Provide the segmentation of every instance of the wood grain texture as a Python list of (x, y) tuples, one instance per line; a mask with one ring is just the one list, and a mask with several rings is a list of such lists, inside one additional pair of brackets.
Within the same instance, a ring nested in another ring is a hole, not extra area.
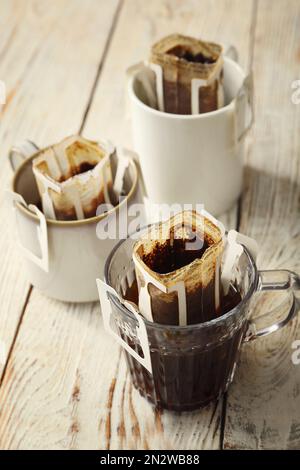
[[(74, 306), (48, 300), (34, 290), (30, 298), (7, 368), (0, 394), (0, 447), (13, 449), (38, 448), (109, 448), (119, 449), (136, 448), (183, 448), (220, 448), (220, 424), (222, 403), (215, 404), (203, 410), (190, 414), (158, 413), (132, 388), (123, 357), (115, 343), (104, 331), (98, 305)], [(108, 44), (106, 61), (103, 67), (98, 69), (99, 81), (83, 132), (88, 137), (107, 137), (121, 144), (130, 143), (129, 124), (125, 119), (124, 76), (126, 67), (146, 56), (152, 41), (173, 30), (238, 44), (243, 63), (247, 62), (250, 39), (252, 2), (226, 1), (222, 2), (207, 0), (200, 2), (158, 1), (149, 2), (125, 0), (114, 33)], [(60, 124), (50, 119), (42, 136), (54, 135), (58, 138), (68, 132), (68, 126), (77, 121), (78, 102), (70, 102), (70, 123), (61, 128)], [(56, 91), (60, 90), (63, 75), (58, 79), (55, 70), (48, 65), (48, 73), (44, 77), (43, 87), (47, 88), (50, 78), (57, 83)], [(100, 53), (101, 46), (88, 37), (90, 50), (86, 52), (87, 56)], [(93, 31), (99, 31), (97, 2), (90, 2), (90, 7), (95, 9)], [(53, 33), (49, 34), (48, 55), (55, 55)], [(81, 81), (76, 78), (72, 84), (74, 92), (79, 93)], [(35, 123), (37, 110), (28, 116), (31, 124)], [(88, 47), (81, 35), (80, 48)], [(60, 44), (66, 40), (61, 38), (55, 37), (55, 43)], [(62, 62), (65, 52), (57, 52)], [(87, 67), (85, 62), (81, 73), (86, 74)], [(23, 135), (28, 137), (28, 128), (24, 127)], [(234, 21), (236, 16), (242, 19), (238, 22)], [(48, 109), (49, 101), (44, 106)]]
[[(87, 121), (82, 132), (88, 137), (108, 137), (120, 144), (131, 145), (129, 120), (125, 120), (124, 73), (127, 66), (145, 57), (151, 43), (162, 35), (176, 31), (237, 44), (244, 67), (251, 57), (252, 1), (162, 1), (124, 0), (118, 21), (107, 42), (117, 2), (105, 2), (105, 8), (94, 1), (85, 2), (84, 10), (78, 2), (1, 2), (0, 29), (0, 78), (8, 82), (8, 101), (0, 116), (0, 138), (4, 157), (10, 145), (20, 138), (31, 137), (43, 145), (80, 129), (87, 110)], [(123, 356), (111, 338), (104, 333), (98, 305), (69, 305), (49, 300), (33, 290), (21, 322), (0, 391), (0, 448), (22, 449), (33, 448), (75, 449), (96, 448), (118, 449), (137, 448), (184, 449), (219, 448), (221, 436), (221, 403), (191, 414), (158, 413), (132, 388)], [(240, 230), (256, 238), (260, 246), (259, 266), (265, 268), (290, 268), (300, 272), (299, 257), (300, 228), (299, 224), (300, 178), (299, 151), (299, 107), (291, 103), (291, 82), (299, 78), (299, 9), (297, 0), (259, 0), (253, 59), (256, 87), (256, 123), (247, 160), (245, 190), (241, 204)], [(291, 342), (300, 338), (300, 326), (297, 318), (289, 328), (244, 347), (234, 383), (229, 391), (224, 440), (224, 448), (300, 448), (300, 368), (291, 363)], [(0, 267), (1, 331), (10, 345), (28, 292), (28, 286), (9, 238), (10, 212), (5, 206), (1, 194), (0, 216), (9, 222), (1, 225), (0, 246), (2, 263)], [(7, 184), (9, 173), (6, 162), (0, 172), (0, 192)], [(99, 79), (90, 107), (91, 90), (97, 75)], [(234, 211), (223, 220), (235, 225)], [(100, 61), (105, 48), (107, 56), (102, 68)]]
[[(253, 144), (248, 156), (246, 172), (245, 191), (242, 200), (240, 230), (256, 238), (260, 247), (258, 265), (262, 268), (288, 268), (300, 272), (299, 244), (300, 240), (300, 139), (300, 105), (293, 104), (291, 98), (293, 92), (291, 85), (294, 80), (299, 79), (300, 12), (298, 2), (293, 0), (272, 2), (268, 0), (263, 0), (258, 3), (253, 62), (256, 96), (256, 122), (253, 133)], [(285, 448), (300, 449), (300, 366), (293, 365), (291, 359), (293, 341), (300, 338), (300, 322), (297, 318), (291, 325), (263, 340), (257, 340), (250, 345), (244, 346), (240, 364), (233, 384), (228, 393), (226, 424), (224, 438), (224, 448), (277, 449)]]
[[(40, 145), (47, 145), (79, 130), (88, 103), (115, 10), (117, 6), (117, 0), (106, 2), (86, 1), (84, 10), (80, 1), (55, 0), (51, 2), (39, 1), (3, 0), (0, 5), (0, 79), (6, 83), (7, 93), (6, 103), (0, 110), (1, 167), (0, 172), (0, 217), (1, 221), (0, 242), (1, 263), (0, 268), (0, 339), (5, 345), (5, 357), (9, 354), (10, 349), (28, 292), (29, 286), (16, 247), (14, 220), (12, 210), (6, 202), (4, 193), (12, 178), (12, 173), (7, 160), (7, 154), (10, 147), (25, 138), (32, 139)], [(0, 376), (6, 361), (0, 360)], [(106, 8), (101, 8), (102, 3)]]

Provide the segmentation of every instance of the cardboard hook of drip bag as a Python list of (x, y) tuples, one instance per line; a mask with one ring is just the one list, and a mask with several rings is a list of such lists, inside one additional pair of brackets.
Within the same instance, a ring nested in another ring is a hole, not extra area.
[(61, 189), (59, 185), (55, 183), (55, 181), (50, 180), (47, 178), (42, 174), (41, 175), (40, 173), (39, 178), (41, 182), (42, 180), (45, 190), (41, 196), (43, 211), (46, 217), (51, 219), (56, 220), (56, 216), (52, 200), (49, 193), (49, 189), (53, 189), (51, 190), (58, 192), (56, 193), (61, 193)]
[(164, 111), (164, 103), (163, 82), (163, 72), (162, 68), (159, 64), (155, 64), (148, 62), (150, 63), (147, 63), (148, 67), (155, 73), (156, 81), (156, 91), (158, 107), (159, 111)]
[[(100, 279), (97, 279), (97, 284), (102, 313), (103, 317), (104, 327), (107, 332), (114, 337), (117, 342), (121, 346), (152, 374), (152, 366), (147, 332), (145, 324), (142, 317), (130, 302), (124, 301), (113, 288)], [(130, 347), (121, 337), (117, 329), (112, 327), (112, 311), (111, 302), (108, 297), (108, 294), (112, 295), (132, 313), (139, 324), (136, 328), (136, 336), (143, 353), (143, 357)]]
[[(201, 112), (200, 105), (199, 95), (201, 87), (206, 87), (210, 85), (214, 80), (218, 80), (218, 75), (220, 74), (223, 64), (219, 62), (219, 65), (209, 79), (210, 80), (200, 79), (191, 79), (191, 106), (192, 114), (198, 114)], [(218, 85), (217, 102), (217, 109), (218, 109), (224, 106), (224, 94), (223, 87), (219, 86)]]
[(81, 220), (95, 216), (97, 205), (103, 202), (110, 204), (109, 187), (112, 182), (112, 176), (110, 164), (110, 156), (115, 150), (109, 141), (91, 141), (77, 135), (72, 135), (60, 142), (40, 151), (33, 160), (33, 170), (42, 202), (43, 210), (45, 217), (56, 220)]
[(43, 213), (33, 204), (27, 205), (23, 197), (19, 194), (9, 190), (7, 190), (6, 193), (9, 199), (13, 204), (14, 209), (16, 214), (17, 224), (18, 222), (18, 215), (16, 205), (18, 203), (22, 205), (35, 214), (38, 218), (39, 222), (36, 228), (37, 243), (40, 249), (41, 257), (32, 252), (30, 249), (26, 248), (22, 242), (22, 232), (19, 232), (19, 247), (23, 254), (27, 259), (35, 264), (45, 272), (49, 272), (49, 258), (48, 239), (47, 224), (46, 219)]
[[(218, 310), (220, 303), (220, 291), (219, 287), (221, 256), (223, 249), (224, 229), (222, 225), (203, 210), (201, 212), (187, 211), (176, 214), (165, 221), (150, 225), (144, 235), (134, 246), (132, 258), (135, 266), (139, 295), (139, 311), (148, 321), (183, 326), (200, 321), (205, 315), (204, 309), (195, 307), (197, 301), (202, 306), (208, 303), (213, 306), (212, 311)], [(189, 261), (182, 265), (180, 261), (177, 267), (174, 255), (177, 248), (182, 255), (182, 242), (187, 241), (191, 236), (198, 244), (201, 240), (201, 246), (183, 248), (187, 252), (190, 248), (195, 254), (188, 256)], [(159, 257), (165, 265), (155, 264)], [(180, 240), (173, 248), (176, 238)], [(167, 264), (169, 259), (171, 264)]]
[(122, 147), (117, 147), (118, 162), (115, 176), (113, 185), (113, 189), (116, 196), (118, 197), (120, 196), (123, 189), (124, 179), (125, 174), (126, 170), (128, 167), (130, 162), (130, 158), (133, 158), (132, 153), (132, 152)]

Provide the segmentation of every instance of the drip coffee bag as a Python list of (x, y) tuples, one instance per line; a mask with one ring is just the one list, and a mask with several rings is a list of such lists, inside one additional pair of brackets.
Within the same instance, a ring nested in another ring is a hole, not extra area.
[(204, 42), (190, 37), (175, 34), (165, 38), (154, 44), (152, 48), (149, 62), (156, 75), (156, 86), (159, 108), (162, 111), (178, 114), (194, 114), (203, 113), (215, 110), (224, 105), (223, 88), (223, 74), (222, 70), (223, 66), (222, 49), (220, 45), (208, 42)]
[(220, 312), (220, 278), (221, 262), (223, 251), (223, 235), (220, 227), (207, 217), (194, 211), (186, 211), (171, 217), (168, 221), (150, 226), (148, 230), (135, 244), (133, 251), (133, 258), (139, 295), (139, 310), (146, 319), (157, 323), (182, 326), (199, 323), (210, 320), (218, 316)]

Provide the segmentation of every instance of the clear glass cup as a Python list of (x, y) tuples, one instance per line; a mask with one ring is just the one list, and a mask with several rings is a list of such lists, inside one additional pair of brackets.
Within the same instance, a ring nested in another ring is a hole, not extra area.
[[(242, 299), (236, 306), (220, 317), (204, 323), (182, 327), (163, 325), (142, 320), (140, 315), (136, 315), (132, 309), (111, 291), (106, 293), (109, 305), (109, 328), (107, 319), (104, 323), (124, 348), (128, 366), (134, 386), (157, 407), (178, 411), (192, 410), (206, 405), (210, 402), (217, 399), (225, 392), (232, 381), (242, 343), (273, 332), (287, 324), (294, 316), (299, 309), (300, 279), (298, 275), (288, 270), (258, 271), (254, 261), (245, 247), (236, 269), (236, 286)], [(105, 265), (105, 281), (121, 296), (126, 288), (127, 279), (132, 279), (134, 268), (132, 258), (132, 250), (135, 239), (129, 238), (120, 242), (112, 251)], [(284, 300), (271, 311), (253, 319), (253, 306), (256, 292), (285, 290)], [(147, 349), (140, 339), (142, 328), (148, 340)], [(144, 362), (148, 354), (151, 364), (147, 369)], [(284, 312), (284, 318), (278, 319), (278, 312)], [(269, 323), (273, 316), (277, 318)]]

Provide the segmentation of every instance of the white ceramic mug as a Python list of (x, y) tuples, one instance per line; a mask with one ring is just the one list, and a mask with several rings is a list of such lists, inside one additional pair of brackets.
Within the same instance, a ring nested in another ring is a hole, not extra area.
[[(243, 172), (244, 137), (252, 125), (253, 117), (253, 95), (252, 74), (247, 76), (240, 66), (233, 60), (224, 56), (224, 80), (225, 106), (215, 111), (203, 114), (179, 115), (162, 112), (147, 105), (147, 99), (153, 95), (153, 83), (154, 77), (149, 79), (149, 69), (143, 64), (130, 69), (131, 76), (128, 82), (128, 89), (131, 108), (133, 135), (135, 150), (138, 153), (148, 200), (152, 204), (204, 204), (206, 210), (216, 216), (228, 210), (238, 198), (242, 190)], [(144, 88), (148, 75), (148, 89)]]
[(129, 224), (131, 219), (127, 212), (134, 203), (141, 203), (142, 197), (140, 191), (137, 167), (133, 159), (128, 156), (128, 164), (124, 178), (126, 189), (126, 195), (121, 202), (107, 213), (84, 220), (62, 221), (47, 219), (37, 207), (39, 199), (38, 191), (32, 170), (32, 160), (38, 153), (37, 147), (31, 142), (27, 141), (18, 148), (14, 147), (10, 153), (11, 166), (15, 172), (11, 189), (8, 193), (15, 209), (17, 230), (21, 252), (25, 262), (28, 276), (30, 283), (48, 296), (62, 301), (79, 302), (97, 301), (98, 296), (95, 278), (102, 277), (106, 258), (119, 238), (99, 239), (96, 231), (100, 224), (107, 224), (108, 220), (114, 216), (117, 223), (116, 233), (119, 234), (119, 219), (117, 215), (122, 211), (126, 211)]

